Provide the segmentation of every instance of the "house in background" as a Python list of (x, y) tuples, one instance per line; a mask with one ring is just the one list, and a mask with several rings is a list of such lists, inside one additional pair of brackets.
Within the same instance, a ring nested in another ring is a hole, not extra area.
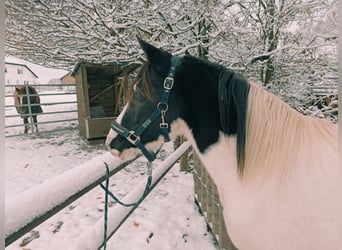
[(72, 75), (71, 76), (72, 72), (70, 72), (66, 74), (60, 78), (61, 83), (64, 84), (74, 84), (76, 83), (75, 79)]
[(6, 85), (16, 85), (33, 84), (37, 84), (37, 82), (38, 76), (27, 66), (28, 65), (15, 63), (5, 62), (5, 89), (6, 93), (12, 93), (14, 87), (6, 87)]

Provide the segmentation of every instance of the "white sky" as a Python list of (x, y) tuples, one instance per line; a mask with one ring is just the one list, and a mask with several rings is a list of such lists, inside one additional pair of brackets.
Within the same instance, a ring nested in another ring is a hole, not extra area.
[(38, 77), (38, 82), (42, 84), (46, 84), (52, 79), (61, 77), (68, 73), (68, 71), (59, 69), (54, 69), (45, 67), (35, 64), (32, 63), (25, 60), (21, 59), (11, 56), (5, 56), (5, 62), (18, 63), (27, 65)]

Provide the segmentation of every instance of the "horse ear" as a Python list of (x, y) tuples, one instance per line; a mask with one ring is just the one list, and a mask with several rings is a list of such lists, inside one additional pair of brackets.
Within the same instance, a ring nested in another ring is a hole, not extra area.
[(160, 71), (164, 69), (168, 69), (170, 63), (171, 55), (171, 54), (165, 51), (161, 50), (146, 42), (138, 37), (138, 41), (146, 56), (148, 61), (153, 68)]

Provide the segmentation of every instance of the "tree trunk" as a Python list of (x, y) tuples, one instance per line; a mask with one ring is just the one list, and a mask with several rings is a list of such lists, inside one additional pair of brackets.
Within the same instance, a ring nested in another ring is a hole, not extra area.
[(199, 22), (198, 27), (198, 35), (199, 39), (198, 52), (198, 56), (204, 59), (208, 59), (209, 49), (209, 37), (208, 33), (209, 29), (209, 25), (206, 25), (206, 19), (204, 18)]
[[(273, 0), (269, 0), (266, 4), (265, 14), (267, 15), (265, 26), (265, 29), (266, 33), (264, 37), (264, 45), (265, 45), (267, 49), (266, 50), (267, 52), (271, 52), (277, 49), (278, 40), (279, 28), (276, 24), (275, 20), (276, 16), (276, 5), (274, 1)], [(263, 70), (263, 76), (262, 81), (264, 86), (268, 85), (272, 80), (274, 76), (274, 61), (273, 56), (271, 56), (266, 63)]]

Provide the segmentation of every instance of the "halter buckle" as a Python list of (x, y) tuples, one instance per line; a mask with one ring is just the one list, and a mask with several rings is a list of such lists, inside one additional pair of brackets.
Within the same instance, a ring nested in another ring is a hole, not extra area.
[(135, 133), (135, 131), (129, 131), (129, 133), (127, 137), (126, 138), (131, 144), (136, 145), (136, 142), (139, 141), (140, 141), (140, 136), (137, 136)]
[(174, 82), (174, 81), (173, 77), (168, 76), (168, 77), (165, 78), (164, 83), (164, 89), (169, 90), (171, 90), (173, 86)]

